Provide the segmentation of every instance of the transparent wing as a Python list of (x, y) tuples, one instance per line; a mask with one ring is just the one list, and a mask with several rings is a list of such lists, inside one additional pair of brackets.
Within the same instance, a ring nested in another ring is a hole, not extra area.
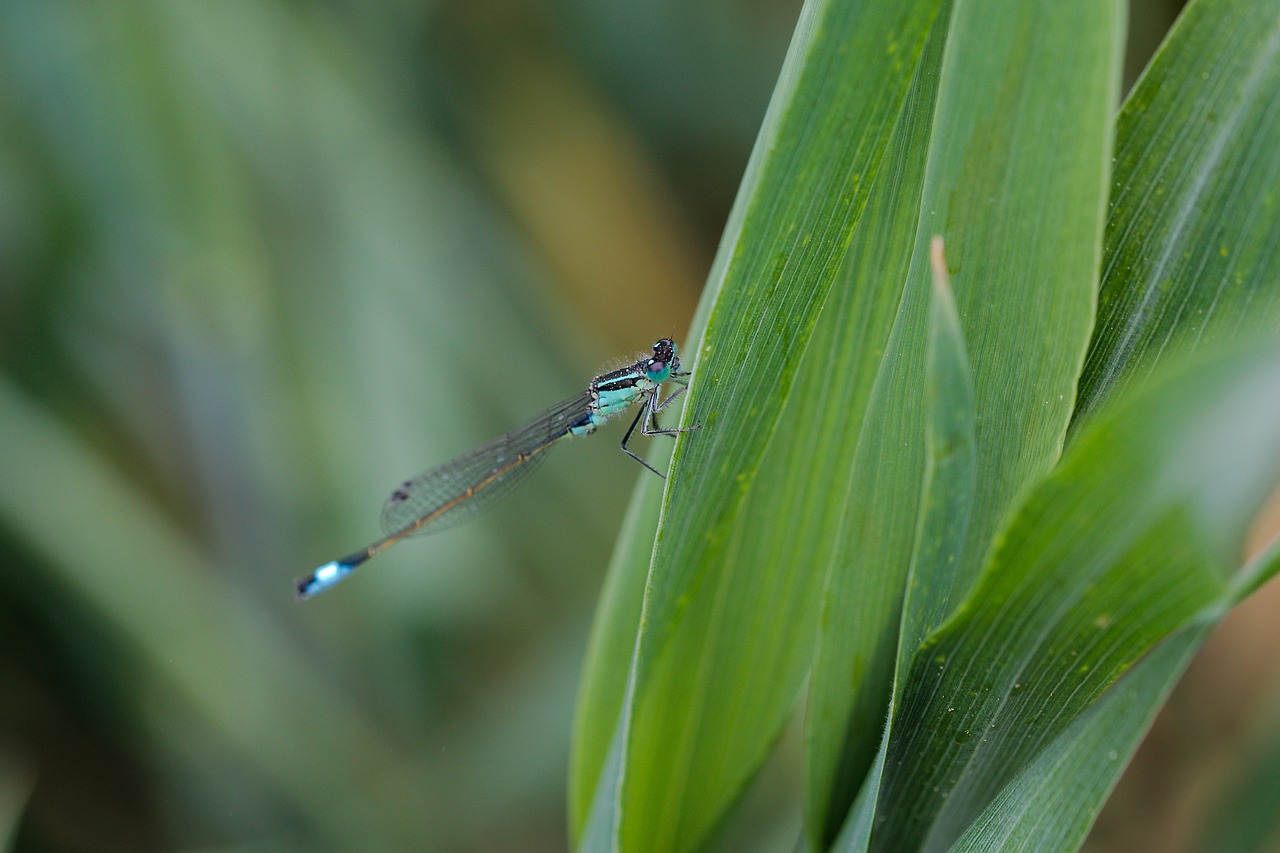
[(584, 392), (547, 410), (523, 426), (404, 482), (391, 493), (384, 506), (381, 519), (383, 529), (390, 537), (420, 524), (410, 535), (433, 533), (469, 520), (501, 500), (539, 464), (552, 444), (569, 435), (569, 429), (589, 412), (590, 392)]

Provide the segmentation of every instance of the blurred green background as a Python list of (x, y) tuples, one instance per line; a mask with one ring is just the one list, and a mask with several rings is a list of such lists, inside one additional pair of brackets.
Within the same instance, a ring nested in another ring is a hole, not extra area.
[[(637, 466), (616, 450), (617, 431), (557, 452), (528, 487), (477, 523), (394, 549), (352, 581), (304, 606), (292, 600), (293, 578), (374, 538), (380, 502), (398, 481), (519, 423), (661, 335), (683, 336), (799, 10), (799, 0), (479, 0), (475, 2), (0, 2), (0, 841), (21, 850), (374, 848), (551, 851), (565, 847), (564, 781), (577, 678), (596, 595)], [(1237, 682), (1196, 690), (1197, 669), (1170, 706), (1174, 714), (1099, 824), (1095, 847), (1125, 850), (1125, 828), (1192, 814), (1174, 841), (1188, 843), (1218, 789), (1229, 790), (1236, 754), (1277, 718), (1276, 665), (1255, 652), (1280, 644), (1275, 603), (1216, 658), (1214, 679), (1239, 669)], [(1132, 7), (1130, 80), (1176, 15), (1176, 0), (1143, 0)], [(787, 838), (796, 809), (774, 802), (762, 810)], [(747, 800), (794, 798), (794, 775)], [(1202, 779), (1207, 743), (1222, 784)], [(1222, 690), (1241, 690), (1225, 715)]]

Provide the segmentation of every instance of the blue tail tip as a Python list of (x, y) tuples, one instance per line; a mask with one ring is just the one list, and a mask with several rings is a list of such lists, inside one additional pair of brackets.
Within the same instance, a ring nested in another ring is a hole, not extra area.
[(339, 582), (354, 570), (354, 565), (340, 561), (333, 561), (323, 565), (307, 576), (298, 580), (295, 585), (297, 599), (303, 600), (314, 596)]

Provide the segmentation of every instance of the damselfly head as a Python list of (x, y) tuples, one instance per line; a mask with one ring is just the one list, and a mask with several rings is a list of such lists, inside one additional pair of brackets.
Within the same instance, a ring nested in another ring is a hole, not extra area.
[(648, 378), (656, 383), (660, 383), (666, 380), (671, 373), (678, 370), (679, 364), (676, 344), (670, 338), (664, 338), (657, 341), (653, 346), (653, 356), (645, 363), (645, 371)]

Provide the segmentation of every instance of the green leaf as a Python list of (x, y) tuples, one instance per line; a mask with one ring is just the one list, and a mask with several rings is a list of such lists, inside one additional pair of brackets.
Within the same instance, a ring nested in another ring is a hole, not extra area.
[(1173, 687), (1174, 677), (1182, 672), (1210, 630), (1198, 624), (1167, 639), (1077, 719), (1005, 787), (955, 844), (953, 851), (1018, 851), (1071, 850), (1080, 847), (1121, 770), (1125, 767), (1159, 708), (1149, 698), (1158, 695), (1161, 704)]
[(1077, 717), (1159, 640), (1189, 623), (1226, 592), (1247, 524), (1280, 474), (1280, 351), (1270, 349), (1244, 357), (1219, 359), (1147, 385), (1124, 404), (1110, 408), (1082, 433), (1059, 469), (1032, 492), (1004, 533), (978, 587), (947, 624), (932, 636), (915, 657), (890, 742), (876, 838), (881, 849), (936, 848), (952, 843), (1024, 766), (1035, 760)]
[[(743, 590), (789, 590), (787, 564), (736, 560), (732, 537), (741, 516), (742, 504), (780, 419), (799, 362), (867, 198), (938, 2), (917, 0), (909, 3), (811, 3), (806, 6), (717, 262), (702, 315), (707, 323), (683, 420), (703, 427), (678, 441), (641, 616), (631, 579), (612, 583), (630, 593), (609, 597), (593, 638), (591, 661), (617, 661), (621, 649), (637, 654), (627, 683), (603, 665), (589, 668), (581, 699), (571, 801), (575, 831), (580, 832), (590, 810), (620, 797), (620, 843), (654, 849), (696, 847), (733, 802), (771, 742), (793, 697), (808, 648), (788, 635), (794, 626), (786, 614), (804, 612), (803, 594), (781, 609)], [(643, 574), (648, 530), (629, 526), (612, 573)], [(601, 774), (616, 727), (624, 723), (626, 734), (622, 783)], [(769, 651), (771, 636), (782, 641), (767, 662), (744, 655), (746, 649)], [(735, 700), (757, 702), (740, 713), (725, 713)]]
[[(593, 797), (602, 778), (611, 786), (616, 785), (622, 741), (618, 717), (634, 650), (636, 630), (644, 593), (648, 553), (637, 547), (615, 547), (601, 595), (584, 664), (584, 675), (579, 691), (569, 778), (570, 825), (579, 848), (587, 850), (608, 849), (612, 835), (615, 800), (614, 796)], [(653, 476), (640, 477), (623, 524), (621, 542), (629, 543), (658, 527), (661, 486)]]
[(1201, 343), (1230, 338), (1242, 327), (1261, 323), (1275, 330), (1280, 314), (1280, 230), (1275, 226), (1280, 213), (1280, 8), (1273, 0), (1198, 0), (1189, 4), (1123, 108), (1118, 119), (1115, 166), (1097, 325), (1081, 380), (1077, 419), (1094, 410), (1117, 387), (1148, 373), (1171, 340), (1188, 339)]
[[(918, 531), (904, 603), (898, 655), (899, 666), (910, 660), (910, 655), (923, 641), (928, 630), (942, 619), (948, 598), (918, 579), (944, 576), (956, 561), (963, 544), (971, 510), (976, 477), (973, 396), (971, 374), (955, 303), (950, 288), (942, 238), (935, 237), (930, 248), (933, 281), (925, 378), (925, 463)], [(832, 847), (838, 850), (865, 850), (869, 844), (875, 813), (873, 806), (883, 775), (889, 732), (886, 728), (872, 765), (850, 815)], [(895, 672), (895, 686), (904, 680), (905, 672)], [(890, 704), (890, 716), (898, 700), (896, 693)]]
[[(433, 799), (424, 805), (419, 799), (436, 788), (426, 770), (396, 747), (369, 714), (335, 689), (296, 643), (282, 639), (263, 607), (250, 599), (165, 520), (158, 508), (126, 483), (82, 441), (6, 380), (0, 380), (0, 445), (5, 474), (24, 489), (0, 489), (0, 515), (56, 569), (59, 584), (108, 618), (134, 651), (134, 677), (147, 682), (156, 702), (191, 707), (218, 737), (216, 742), (270, 780), (279, 796), (326, 837), (348, 847), (377, 846), (403, 848), (418, 837), (408, 814), (438, 819)], [(352, 767), (366, 767), (372, 775), (370, 798), (355, 798), (327, 783)], [(91, 519), (109, 506), (114, 535), (88, 538), (68, 534), (68, 519)], [(246, 710), (245, 695), (270, 696), (272, 700)], [(294, 737), (307, 740), (308, 750), (294, 749)], [(209, 638), (233, 638), (236, 642), (217, 642)], [(342, 731), (342, 738), (323, 735)]]
[[(1275, 88), (1250, 85), (1248, 81), (1275, 77), (1279, 68), (1275, 3), (1193, 0), (1122, 109), (1118, 122), (1112, 211), (1108, 220), (1101, 318), (1081, 384), (1077, 418), (1104, 405), (1118, 388), (1157, 367), (1173, 351), (1181, 352), (1244, 324), (1276, 328), (1275, 282), (1279, 278), (1275, 158), (1260, 155), (1275, 150), (1280, 124)], [(1230, 579), (1230, 589), (1205, 617), (1206, 625), (1172, 636), (1055, 741), (1037, 761), (1044, 773), (1029, 768), (1004, 791), (961, 845), (966, 849), (1069, 849), (1082, 839), (1153, 717), (1216, 617), (1280, 570), (1279, 541)], [(1127, 338), (1129, 363), (1121, 362), (1114, 343)], [(1213, 122), (1187, 124), (1187, 116), (1213, 116)], [(1218, 202), (1228, 190), (1233, 196), (1229, 207)], [(1222, 246), (1236, 261), (1223, 263)], [(1224, 137), (1219, 131), (1226, 125), (1236, 129)]]
[(924, 641), (928, 632), (945, 618), (950, 592), (929, 581), (948, 577), (963, 548), (977, 480), (974, 397), (971, 372), (956, 305), (951, 292), (942, 238), (934, 237), (930, 250), (933, 281), (925, 379), (925, 464), (919, 525), (909, 584), (904, 603), (899, 656), (901, 662)]
[[(735, 275), (741, 258), (759, 250), (751, 214), (785, 141), (784, 98), (776, 99), (717, 266), (721, 286), (703, 305), (711, 319), (686, 420), (705, 429), (680, 441), (645, 590), (642, 511), (619, 549), (583, 692), (574, 785), (575, 826), (592, 816), (590, 839), (606, 845), (617, 820), (623, 845), (698, 846), (721, 820), (780, 723), (812, 636), (815, 582), (824, 582), (809, 710), (806, 809), (810, 841), (822, 845), (846, 819), (841, 850), (942, 845), (1060, 847), (1078, 843), (1155, 708), (1195, 647), (1202, 625), (1280, 564), (1279, 547), (1233, 580), (1234, 544), (1258, 489), (1231, 452), (1266, 443), (1266, 425), (1234, 436), (1231, 449), (1187, 426), (1181, 448), (1145, 431), (1213, 410), (1229, 425), (1239, 402), (1221, 397), (1239, 374), (1225, 361), (1138, 389), (1118, 413), (1099, 406), (1128, 375), (1124, 366), (1095, 370), (1100, 328), (1076, 408), (1073, 396), (1091, 331), (1094, 285), (1102, 263), (1104, 203), (1123, 16), (1119, 3), (1094, 0), (1088, 9), (984, 0), (959, 0), (934, 29), (882, 165), (862, 218), (787, 396), (794, 359), (762, 381), (761, 342), (802, 348), (811, 304), (797, 280)], [(1108, 310), (1135, 323), (1129, 355), (1145, 375), (1182, 331), (1207, 341), (1241, 325), (1249, 303), (1270, 323), (1270, 298), (1258, 293), (1274, 256), (1269, 104), (1262, 55), (1276, 38), (1261, 26), (1255, 60), (1176, 69), (1180, 49), (1167, 47), (1125, 110), (1165, 110), (1164, 117), (1123, 116), (1115, 185), (1130, 194), (1106, 222), (1106, 286), (1127, 293), (1124, 252), (1148, 239), (1124, 221), (1166, 223), (1162, 264), (1192, 278), (1194, 256), (1211, 266), (1201, 214), (1210, 209), (1249, 250), (1202, 281), (1208, 324), (1142, 310), (1143, 298)], [(1157, 91), (1172, 80), (1209, 99), (1232, 79), (1249, 98), (1236, 130), (1185, 150), (1176, 144), (1183, 99)], [(961, 329), (950, 331), (928, 304), (926, 242), (933, 233), (945, 234)], [(1177, 163), (1154, 173), (1141, 135), (1188, 161), (1182, 208), (1164, 211)], [(1235, 198), (1248, 204), (1199, 206), (1242, 170), (1264, 188)], [(1081, 427), (1068, 462), (1050, 477), (1071, 419), (1096, 408), (1098, 423)], [(965, 595), (990, 557), (981, 586), (915, 656), (919, 643)], [(780, 282), (789, 286), (774, 315), (750, 307)], [(963, 363), (966, 342), (971, 383), (938, 381)], [(807, 17), (796, 44), (823, 28)], [(1172, 566), (1186, 570), (1173, 582), (1155, 577)], [(1218, 162), (1195, 178), (1197, 156)], [(1134, 667), (1159, 639), (1183, 631)], [(637, 626), (634, 664), (623, 670)], [(1096, 531), (1111, 547), (1091, 552)], [(1056, 673), (1067, 699), (1048, 689)], [(1075, 780), (1055, 787), (1048, 772)], [(1124, 610), (1128, 595), (1148, 606)]]
[[(927, 630), (971, 584), (982, 563), (991, 537), (1012, 502), (1056, 461), (1071, 408), (1072, 394), (1091, 324), (1110, 142), (1110, 113), (1117, 83), (1121, 12), (1114, 2), (1094, 2), (1087, 12), (1050, 3), (956, 2), (943, 60), (908, 295), (927, 293), (926, 245), (931, 234), (942, 234), (974, 377), (976, 475), (964, 543), (952, 560), (920, 565), (910, 581), (915, 614), (907, 617), (912, 631)], [(899, 639), (907, 571), (915, 546), (921, 469), (901, 465), (924, 439), (922, 399), (927, 314), (905, 302), (880, 371), (883, 384), (863, 425), (842, 554), (827, 593), (810, 703), (811, 832), (830, 839), (879, 741)], [(1073, 145), (1065, 145), (1049, 128), (1072, 125)], [(832, 774), (812, 770), (833, 766), (833, 752), (842, 762)]]
[[(842, 808), (830, 804), (849, 802), (877, 743), (871, 738), (884, 722), (884, 705), (872, 699), (892, 664), (892, 655), (880, 653), (884, 643), (896, 642), (896, 628), (860, 617), (898, 599), (903, 583), (898, 564), (871, 552), (909, 557), (924, 460), (922, 381), (926, 352), (920, 341), (929, 321), (929, 295), (924, 280), (912, 271), (931, 126), (950, 9), (947, 4), (931, 34), (913, 84), (908, 110), (896, 131), (884, 173), (855, 236), (838, 289), (823, 314), (787, 422), (819, 433), (780, 445), (795, 448), (781, 477), (818, 465), (829, 482), (817, 481), (810, 501), (821, 509), (816, 513), (804, 504), (773, 505), (762, 492), (757, 518), (770, 511), (796, 529), (795, 540), (824, 543), (814, 568), (828, 602), (820, 619), (821, 632), (852, 654), (848, 670), (854, 677), (831, 684), (843, 693), (826, 703), (810, 702), (807, 722), (806, 815), (811, 842), (818, 846), (842, 819)], [(832, 583), (846, 576), (853, 553), (865, 557), (860, 576), (847, 591), (856, 598), (854, 607), (830, 608)], [(848, 711), (859, 692), (868, 699)], [(831, 651), (817, 648), (819, 659), (831, 657)], [(892, 509), (877, 518), (873, 507)]]

